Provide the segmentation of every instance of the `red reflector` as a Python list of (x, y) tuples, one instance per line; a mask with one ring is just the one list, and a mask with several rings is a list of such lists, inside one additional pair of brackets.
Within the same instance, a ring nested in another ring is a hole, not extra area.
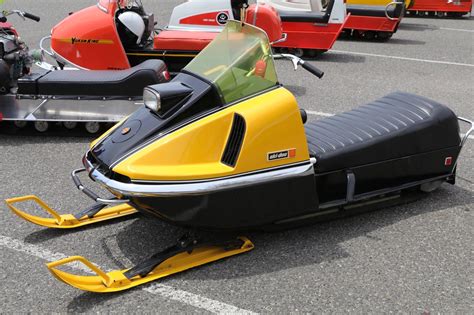
[(445, 160), (445, 166), (450, 166), (452, 163), (452, 157), (446, 157)]
[(3, 114), (4, 113), (0, 112), (0, 121), (4, 120), (3, 119)]
[(162, 72), (162, 74), (166, 81), (169, 81), (171, 77), (170, 76), (169, 72), (166, 70)]

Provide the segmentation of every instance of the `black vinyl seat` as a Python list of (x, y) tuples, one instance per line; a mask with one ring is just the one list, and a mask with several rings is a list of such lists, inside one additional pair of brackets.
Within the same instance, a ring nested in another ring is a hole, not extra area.
[[(386, 17), (385, 10), (386, 12), (386, 6), (366, 5), (347, 5), (347, 13), (350, 13), (351, 15), (358, 16), (382, 17)], [(387, 12), (390, 17), (395, 18), (399, 18), (404, 14), (405, 10), (405, 6), (403, 2), (399, 0), (400, 4), (398, 5), (392, 5), (387, 8)]]
[(144, 86), (160, 83), (164, 81), (163, 72), (167, 69), (163, 61), (155, 59), (151, 59), (129, 69), (121, 70), (74, 70), (52, 71), (41, 77), (37, 82), (37, 90), (39, 95), (68, 95), (72, 96), (76, 95), (80, 96), (84, 95), (93, 96), (142, 96)]
[(317, 23), (321, 23), (325, 24), (328, 23), (334, 4), (335, 0), (330, 0), (327, 7), (325, 12), (320, 12), (298, 11), (278, 11), (280, 17), (283, 22), (300, 22)]
[(321, 173), (364, 165), (441, 149), (460, 145), (459, 127), (456, 115), (447, 107), (429, 99), (408, 93), (396, 92), (350, 111), (316, 121), (306, 123), (305, 128), (309, 151), (311, 156), (316, 158), (315, 171)]

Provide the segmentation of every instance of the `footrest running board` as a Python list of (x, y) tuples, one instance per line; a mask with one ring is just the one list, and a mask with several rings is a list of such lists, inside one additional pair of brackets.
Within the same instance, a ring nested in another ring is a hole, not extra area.
[[(5, 200), (7, 205), (16, 215), (28, 221), (38, 225), (50, 228), (71, 229), (103, 221), (117, 218), (133, 214), (137, 212), (137, 210), (127, 204), (123, 204), (102, 209), (100, 211), (94, 212), (94, 215), (90, 217), (85, 213), (82, 217), (78, 218), (72, 214), (60, 214), (54, 210), (38, 197), (33, 195), (18, 197)], [(42, 208), (46, 212), (53, 216), (49, 218), (36, 216), (25, 212), (17, 208), (14, 204), (27, 201), (33, 201)]]

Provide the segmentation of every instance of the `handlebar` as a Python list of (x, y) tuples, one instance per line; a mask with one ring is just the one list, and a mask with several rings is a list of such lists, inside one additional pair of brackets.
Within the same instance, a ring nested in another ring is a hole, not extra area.
[(319, 69), (313, 65), (309, 63), (305, 62), (301, 63), (300, 63), (303, 68), (316, 76), (320, 79), (324, 76), (324, 72)]
[(37, 22), (41, 21), (40, 20), (40, 17), (26, 12), (23, 12), (23, 16), (26, 18), (28, 18)]
[(324, 72), (313, 65), (296, 56), (290, 54), (286, 54), (282, 53), (284, 54), (278, 54), (274, 55), (274, 58), (277, 59), (283, 58), (292, 61), (294, 68), (295, 72), (297, 70), (298, 66), (299, 65), (300, 65), (306, 70), (314, 75), (320, 79), (324, 76)]
[(12, 10), (10, 11), (5, 11), (1, 12), (0, 16), (3, 16), (3, 19), (0, 20), (0, 22), (6, 22), (6, 17), (10, 15), (16, 14), (23, 18), (23, 19), (27, 18), (35, 21), (38, 22), (40, 21), (40, 17), (29, 13), (18, 10)]

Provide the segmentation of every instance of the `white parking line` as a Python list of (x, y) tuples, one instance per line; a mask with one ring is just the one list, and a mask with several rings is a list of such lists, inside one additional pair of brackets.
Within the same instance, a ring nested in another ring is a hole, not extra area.
[[(217, 314), (257, 314), (253, 312), (239, 308), (235, 306), (214, 300), (192, 293), (182, 290), (174, 288), (170, 286), (156, 283), (152, 283), (152, 284), (142, 288), (144, 291), (164, 297), (164, 298), (179, 302)], [(0, 235), (0, 246), (36, 257), (50, 262), (65, 258), (68, 256), (62, 253), (52, 252), (45, 248), (36, 245), (28, 244), (22, 241), (6, 236)], [(86, 267), (80, 264), (69, 264), (67, 265), (73, 268), (90, 273), (91, 271)]]
[[(306, 110), (306, 113), (312, 115), (324, 117), (330, 117), (335, 115), (336, 114), (323, 112), (318, 111)], [(469, 137), (468, 135), (468, 139), (474, 140), (474, 135), (470, 135)], [(464, 135), (465, 134), (461, 134), (462, 138)]]
[(449, 28), (443, 27), (438, 28), (442, 30), (456, 31), (465, 32), (469, 32), (474, 33), (474, 30), (465, 29)]
[(336, 114), (322, 112), (318, 111), (316, 111), (306, 110), (306, 113), (317, 116), (328, 117), (333, 116)]
[(357, 52), (338, 50), (331, 50), (331, 52), (332, 52), (351, 55), (356, 55), (365, 56), (376, 57), (402, 60), (420, 62), (429, 63), (440, 64), (457, 66), (470, 67), (474, 67), (474, 64), (461, 63), (445, 61), (435, 60), (424, 59), (412, 58), (408, 57), (396, 56), (377, 54), (367, 53)]

